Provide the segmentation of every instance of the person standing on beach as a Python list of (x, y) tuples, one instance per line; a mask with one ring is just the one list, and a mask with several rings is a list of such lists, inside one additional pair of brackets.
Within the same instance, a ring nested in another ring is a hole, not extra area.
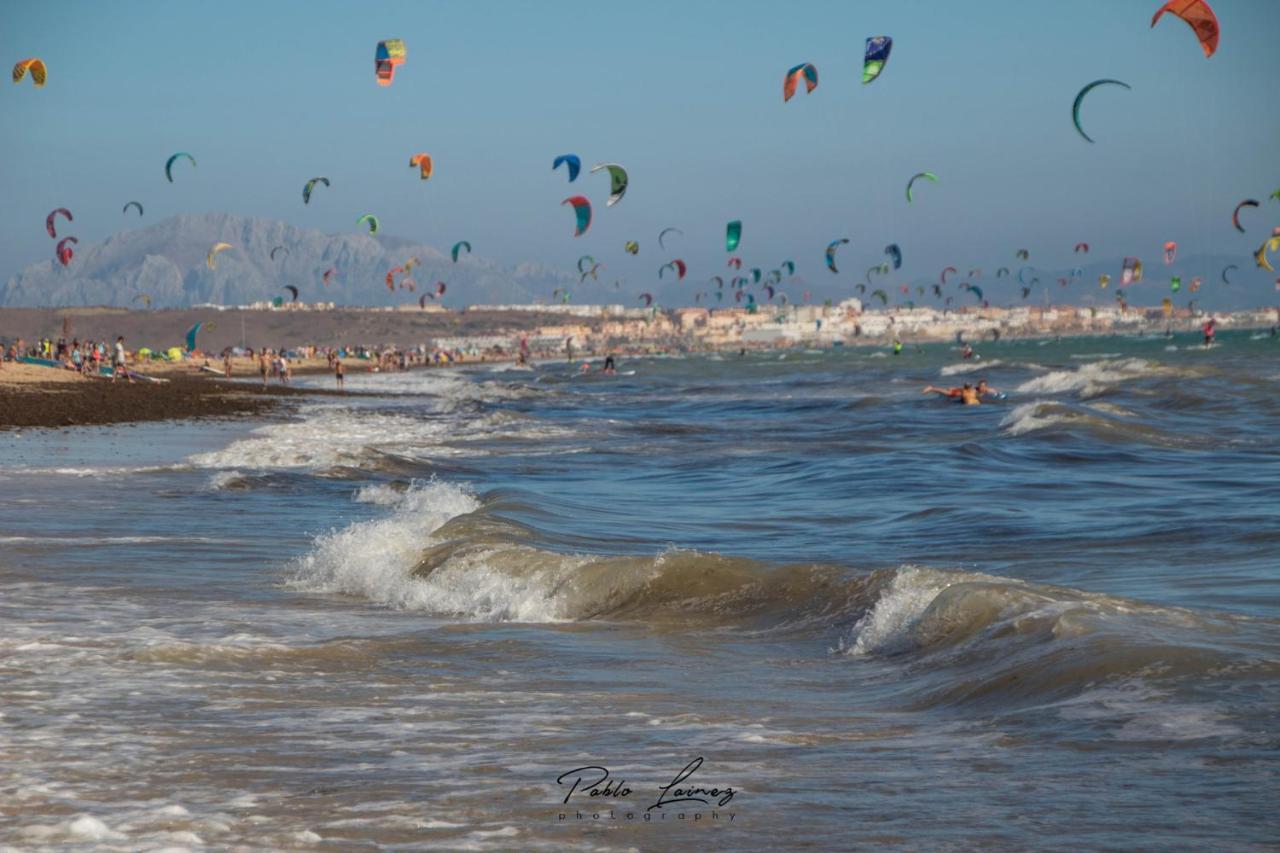
[(113, 383), (123, 373), (129, 382), (133, 382), (131, 375), (128, 373), (126, 365), (126, 356), (123, 336), (118, 336), (115, 346), (112, 377)]
[(344, 390), (344, 367), (340, 358), (333, 358), (334, 368), (337, 388), (340, 390)]
[(232, 377), (232, 359), (230, 349), (224, 353), (223, 367), (224, 375), (228, 379)]
[(268, 365), (265, 347), (259, 354), (259, 370), (262, 381), (263, 388), (266, 389), (268, 386)]

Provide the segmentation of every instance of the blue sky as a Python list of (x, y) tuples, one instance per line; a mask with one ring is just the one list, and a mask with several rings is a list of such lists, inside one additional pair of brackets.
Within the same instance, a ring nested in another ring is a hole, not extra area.
[[(932, 276), (944, 266), (1009, 266), (1019, 246), (1045, 267), (1071, 265), (1074, 243), (1089, 241), (1095, 259), (1137, 254), (1155, 268), (1163, 241), (1177, 239), (1183, 254), (1234, 253), (1262, 301), (1272, 278), (1252, 271), (1248, 255), (1280, 219), (1280, 202), (1265, 200), (1280, 184), (1280, 112), (1273, 106), (1280, 65), (1278, 9), (1265, 0), (1215, 0), (1223, 35), (1217, 55), (1206, 60), (1188, 26), (1171, 16), (1149, 28), (1156, 0), (1041, 2), (597, 2), (273, 2), (56, 2), (7, 4), (0, 16), (0, 53), (9, 61), (40, 55), (51, 69), (46, 88), (6, 85), (0, 100), (6, 150), (0, 168), (7, 214), (0, 222), (0, 277), (53, 253), (42, 222), (49, 209), (64, 205), (76, 212), (75, 235), (90, 242), (137, 224), (119, 211), (132, 198), (147, 206), (146, 224), (183, 211), (222, 211), (279, 219), (332, 232), (352, 230), (360, 213), (376, 212), (385, 232), (446, 247), (465, 237), (479, 254), (512, 264), (528, 260), (570, 269), (579, 254), (592, 253), (638, 290), (670, 256), (683, 256), (698, 277), (724, 272), (723, 224), (742, 218), (744, 258), (767, 269), (793, 257), (802, 276), (823, 277), (822, 250), (843, 235), (851, 283), (895, 241), (908, 257), (904, 277)], [(625, 164), (632, 182), (623, 202), (607, 210), (608, 177), (584, 174), (572, 185), (549, 168), (555, 154)], [(393, 36), (407, 41), (408, 57), (389, 89), (374, 85), (373, 46)], [(893, 54), (881, 79), (866, 87), (859, 80), (865, 37), (892, 35)], [(1083, 84), (1103, 76), (1125, 80), (1133, 91), (1104, 86), (1085, 100), (1084, 123), (1097, 144), (1084, 143), (1071, 127), (1070, 103)], [(802, 61), (819, 67), (819, 89), (782, 103), (782, 72)], [(596, 203), (590, 233), (575, 240), (564, 197), (581, 191)], [(193, 153), (200, 165), (167, 184), (162, 163), (178, 149)], [(908, 206), (902, 191), (910, 174), (927, 169), (940, 175)], [(1230, 211), (1246, 196), (1265, 201), (1262, 210), (1246, 211), (1247, 235), (1231, 228)], [(434, 155), (436, 175), (424, 184), (407, 165), (416, 150)], [(333, 179), (303, 206), (301, 185), (315, 174)], [(654, 238), (668, 224), (686, 232), (661, 254)], [(638, 259), (620, 251), (627, 238), (642, 243)]]

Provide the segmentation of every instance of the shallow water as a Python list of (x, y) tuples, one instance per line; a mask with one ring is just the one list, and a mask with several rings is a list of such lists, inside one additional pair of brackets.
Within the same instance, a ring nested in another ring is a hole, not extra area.
[[(348, 385), (380, 396), (306, 402), (296, 415), (263, 422), (159, 425), (0, 435), (0, 842), (24, 848), (92, 843), (114, 848), (358, 846), (629, 849), (705, 843), (742, 849), (882, 847), (1259, 848), (1277, 839), (1277, 710), (1280, 705), (1280, 454), (1280, 349), (1274, 341), (1230, 333), (1208, 352), (1191, 340), (1104, 338), (983, 344), (976, 364), (939, 345), (888, 357), (869, 349), (624, 360), (620, 377), (580, 374), (570, 364), (350, 376)], [(987, 378), (1009, 398), (972, 409), (921, 396), (920, 387)], [(733, 789), (732, 797), (652, 808), (662, 785), (702, 756), (687, 784)], [(633, 793), (593, 799), (556, 778), (587, 765), (606, 765)]]

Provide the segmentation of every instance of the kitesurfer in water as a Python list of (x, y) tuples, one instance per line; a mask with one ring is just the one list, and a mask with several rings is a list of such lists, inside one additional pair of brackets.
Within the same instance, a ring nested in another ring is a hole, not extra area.
[(1203, 345), (1206, 347), (1213, 345), (1216, 331), (1216, 319), (1211, 317), (1202, 327), (1204, 338)]
[(894, 338), (893, 345), (893, 353), (895, 356), (900, 354), (903, 348), (903, 345), (900, 340)]
[(963, 346), (961, 353), (962, 359), (970, 359), (974, 357), (974, 351), (971, 345), (966, 342)]
[(602, 371), (606, 375), (612, 375), (616, 374), (616, 367), (615, 360), (612, 354), (606, 356)]

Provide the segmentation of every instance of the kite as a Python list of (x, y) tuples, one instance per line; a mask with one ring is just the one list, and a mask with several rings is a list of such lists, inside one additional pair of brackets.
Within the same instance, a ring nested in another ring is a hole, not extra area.
[(185, 336), (187, 352), (193, 352), (196, 348), (196, 338), (204, 323), (196, 323), (188, 330)]
[(562, 206), (568, 204), (572, 206), (576, 217), (575, 237), (580, 236), (587, 231), (591, 223), (592, 213), (590, 202), (586, 197), (579, 195), (574, 195), (562, 201)]
[(611, 180), (610, 194), (605, 206), (611, 207), (621, 200), (628, 187), (628, 175), (623, 167), (614, 163), (603, 163), (592, 167), (589, 173), (593, 174), (602, 170), (607, 170)]
[(140, 300), (144, 302), (144, 308), (149, 309), (153, 298), (147, 294), (137, 294), (130, 302), (136, 302)]
[(71, 247), (66, 245), (68, 242), (78, 244), (78, 239), (73, 236), (68, 236), (59, 241), (56, 247), (56, 255), (59, 261), (64, 267), (68, 266), (75, 253)]
[(717, 283), (717, 289), (723, 289), (724, 283), (723, 278), (717, 275), (711, 277), (708, 281), (709, 283), (713, 281)]
[(1207, 59), (1217, 50), (1220, 31), (1217, 19), (1212, 9), (1205, 0), (1169, 0), (1153, 16), (1151, 26), (1153, 28), (1166, 11), (1185, 21), (1193, 30)]
[(403, 273), (405, 268), (398, 266), (388, 271), (385, 276), (384, 281), (389, 291), (394, 291), (395, 287), (394, 280), (394, 276), (398, 273)]
[(975, 268), (968, 271), (966, 278), (980, 278), (982, 274), (981, 268)]
[(1088, 84), (1080, 90), (1074, 101), (1072, 109), (1072, 117), (1076, 130), (1087, 142), (1094, 143), (1093, 139), (1084, 131), (1080, 122), (1080, 109), (1084, 98), (1093, 88), (1106, 84), (1119, 85), (1126, 89), (1132, 89), (1129, 85), (1121, 81), (1112, 79), (1099, 79)]
[(1139, 259), (1132, 257), (1127, 257), (1123, 259), (1122, 272), (1122, 277), (1121, 281), (1122, 285), (1127, 285), (1140, 282), (1142, 279), (1142, 264)]
[(731, 253), (736, 250), (740, 241), (742, 229), (742, 224), (740, 220), (735, 220), (728, 223), (726, 227), (726, 251)]
[(328, 177), (316, 177), (307, 181), (304, 186), (303, 193), (304, 204), (308, 204), (313, 190), (317, 183), (322, 183), (327, 187), (331, 186)]
[(1179, 276), (1175, 276), (1171, 278), (1170, 287), (1171, 291), (1175, 293), (1180, 291), (1181, 287), (1181, 280)]
[(433, 175), (433, 161), (429, 154), (420, 152), (412, 155), (409, 161), (410, 168), (419, 168), (421, 180), (427, 180)]
[(1235, 228), (1242, 233), (1245, 233), (1245, 228), (1241, 226), (1239, 219), (1240, 210), (1245, 207), (1259, 207), (1260, 203), (1257, 200), (1247, 199), (1240, 202), (1236, 207), (1232, 216), (1232, 221)]
[(136, 207), (140, 216), (144, 215), (143, 206), (138, 201), (129, 201), (122, 209), (122, 214), (127, 213), (128, 209), (132, 206)]
[(38, 58), (29, 58), (20, 61), (13, 66), (12, 79), (15, 84), (22, 82), (29, 69), (31, 75), (31, 79), (34, 87), (40, 88), (45, 85), (47, 77), (47, 69), (44, 62)]
[(1164, 261), (1166, 265), (1170, 265), (1175, 261), (1177, 250), (1177, 244), (1173, 241), (1168, 241), (1163, 245), (1164, 255)]
[(751, 272), (753, 280), (753, 283), (759, 283), (762, 277), (762, 270), (759, 268), (752, 268)]
[(322, 280), (322, 285), (327, 286), (330, 282), (331, 277), (337, 272), (336, 268), (330, 268), (323, 273)]
[(659, 272), (660, 280), (663, 274), (668, 268), (677, 272), (677, 280), (681, 280), (686, 276), (687, 267), (684, 261), (680, 259), (676, 259), (662, 266)]
[(469, 241), (463, 240), (454, 244), (451, 249), (451, 255), (453, 263), (457, 263), (459, 254), (461, 248), (465, 247), (468, 254), (472, 253), (472, 247)]
[(1089, 245), (1084, 242), (1080, 242), (1075, 245), (1074, 250), (1075, 253), (1080, 253), (1082, 252), (1087, 254), (1089, 251)]
[(909, 203), (913, 200), (912, 188), (915, 182), (921, 178), (925, 178), (932, 182), (938, 182), (937, 176), (930, 172), (920, 172), (912, 176), (906, 187), (906, 196)]
[(677, 256), (677, 259), (663, 265), (658, 268), (658, 278), (662, 278), (663, 273), (666, 273), (668, 269), (676, 270), (676, 279), (677, 281), (685, 277), (685, 273), (688, 268), (685, 265), (685, 261), (680, 260)]
[(888, 60), (892, 47), (892, 38), (887, 36), (867, 37), (862, 76), (862, 84), (867, 84), (876, 79), (882, 72)]
[(665, 248), (665, 244), (663, 242), (663, 237), (668, 233), (673, 232), (684, 236), (682, 231), (674, 227), (668, 227), (661, 231), (658, 237), (658, 241), (660, 245), (660, 248)]
[(289, 250), (282, 245), (277, 245), (279, 246), (274, 247), (269, 254), (271, 260), (274, 261), (277, 253), (281, 251), (284, 251), (286, 255), (290, 254)]
[(189, 153), (183, 152), (174, 153), (166, 162), (165, 167), (165, 173), (168, 180), (171, 184), (173, 182), (172, 171), (171, 171), (174, 164), (180, 157), (184, 157), (191, 162), (193, 168), (197, 165), (195, 160)]
[(740, 270), (742, 265), (742, 259), (736, 256), (730, 258), (727, 263), (728, 267)]
[(1025, 260), (1029, 259), (1029, 254), (1028, 250), (1024, 249), (1020, 249), (1015, 252), (1015, 256), (1019, 259)]
[(634, 256), (638, 254), (639, 250), (639, 243), (633, 240), (628, 240), (624, 245), (624, 251)]
[(442, 281), (438, 281), (436, 287), (435, 295), (439, 297), (444, 295), (447, 289), (446, 283)]
[(1100, 287), (1104, 289), (1108, 287), (1110, 283), (1111, 279), (1110, 275), (1106, 274), (1099, 274), (1098, 280)]
[(58, 214), (64, 215), (68, 221), (73, 221), (73, 217), (70, 211), (65, 208), (57, 208), (48, 214), (46, 221), (46, 229), (51, 239), (57, 239), (55, 219)]
[(1280, 251), (1280, 236), (1273, 236), (1262, 243), (1262, 244), (1254, 254), (1254, 258), (1257, 266), (1271, 272), (1275, 271), (1266, 254)]
[(871, 295), (878, 297), (881, 301), (883, 305), (887, 305), (888, 299), (888, 294), (882, 289), (878, 289), (873, 291)]
[(645, 301), (645, 307), (652, 306), (653, 298), (652, 294), (647, 292), (639, 294), (638, 299)]
[(794, 276), (795, 272), (795, 266), (794, 262), (790, 260), (786, 260), (780, 266), (788, 269), (788, 275)]
[(566, 154), (555, 157), (553, 161), (553, 171), (562, 164), (565, 165), (568, 173), (569, 181), (572, 182), (577, 179), (581, 166), (581, 162), (579, 156), (572, 154)]
[(1225, 266), (1221, 273), (1221, 279), (1224, 284), (1229, 286), (1230, 282), (1227, 274), (1229, 270), (1238, 269), (1238, 265), (1233, 264)]
[(826, 249), (825, 254), (827, 267), (833, 273), (839, 273), (835, 263), (835, 254), (839, 246), (850, 243), (849, 238), (840, 238), (831, 242)]
[(282, 288), (290, 292), (292, 296), (292, 301), (297, 302), (299, 292), (297, 287), (291, 285), (287, 285)]
[(884, 253), (891, 258), (894, 270), (902, 267), (902, 254), (898, 244), (890, 244), (884, 248)]
[(1011, 273), (1007, 267), (1002, 267), (998, 269), (996, 276), (998, 278), (1006, 277)]
[(1031, 291), (1031, 287), (1025, 286), (1020, 287), (1022, 298), (1025, 300), (1029, 295)]
[(604, 265), (600, 263), (594, 263), (590, 269), (582, 271), (580, 275), (580, 284), (584, 283), (587, 276), (589, 276), (598, 281), (598, 270)]
[(368, 222), (369, 234), (376, 234), (379, 229), (380, 225), (378, 218), (372, 214), (366, 214), (357, 219), (357, 224)]
[(956, 268), (949, 266), (942, 270), (940, 277), (940, 281), (944, 286), (946, 283), (946, 278), (949, 273), (955, 273), (959, 271)]
[(970, 286), (968, 289), (975, 294), (980, 302), (984, 300), (984, 296), (983, 292), (981, 288), (976, 286)]
[(210, 270), (216, 270), (215, 259), (217, 254), (226, 249), (232, 248), (231, 244), (224, 242), (216, 242), (209, 251), (206, 258), (206, 264)]
[(807, 94), (812, 92), (818, 86), (818, 75), (816, 67), (809, 63), (805, 63), (791, 68), (784, 77), (783, 88), (784, 102), (789, 101), (795, 94), (799, 83), (803, 79)]
[(1199, 291), (1202, 281), (1201, 277), (1194, 277), (1190, 284), (1190, 291), (1194, 293)]
[(421, 309), (425, 310), (425, 304), (429, 294), (423, 294), (419, 299), (419, 304)]
[(377, 85), (385, 87), (390, 86), (393, 81), (396, 68), (404, 62), (407, 56), (407, 50), (402, 39), (386, 39), (378, 42), (375, 51), (375, 73)]

